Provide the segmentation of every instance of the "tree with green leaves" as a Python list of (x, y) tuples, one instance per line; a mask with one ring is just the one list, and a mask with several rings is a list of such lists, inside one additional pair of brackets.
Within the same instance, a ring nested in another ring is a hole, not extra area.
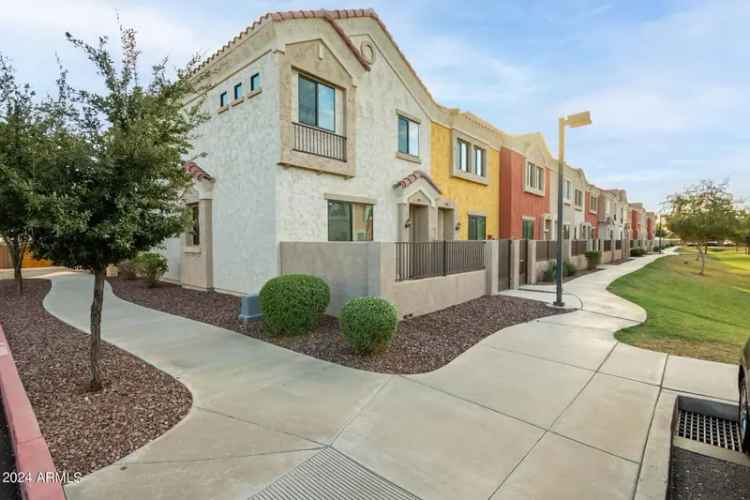
[(201, 99), (200, 78), (194, 77), (199, 58), (194, 58), (172, 78), (168, 77), (166, 59), (154, 67), (148, 85), (141, 84), (138, 71), (139, 52), (134, 29), (121, 28), (121, 63), (116, 62), (104, 37), (95, 46), (67, 34), (68, 41), (84, 52), (103, 79), (104, 91), (73, 90), (69, 92), (77, 110), (66, 125), (71, 134), (64, 136), (71, 141), (62, 146), (54, 177), (45, 179), (46, 190), (36, 196), (36, 205), (42, 217), (37, 218), (32, 235), (32, 247), (37, 254), (65, 266), (86, 269), (95, 276), (90, 319), (90, 355), (91, 391), (102, 388), (102, 377), (99, 371), (103, 293), (106, 268), (160, 245), (163, 241), (184, 232), (187, 220), (181, 197), (190, 184), (190, 177), (182, 167), (182, 157), (188, 153), (192, 131), (205, 117), (200, 112)]
[(700, 275), (704, 274), (708, 242), (713, 241), (723, 241), (734, 236), (739, 227), (738, 214), (734, 197), (728, 190), (726, 183), (716, 183), (710, 180), (705, 180), (700, 183), (687, 189), (683, 192), (668, 196), (668, 201), (671, 211), (667, 219), (668, 229), (684, 241), (695, 244), (701, 264)]
[(32, 203), (34, 180), (44, 166), (49, 152), (49, 134), (53, 123), (49, 109), (49, 103), (40, 103), (36, 101), (34, 92), (29, 84), (22, 85), (17, 82), (13, 68), (0, 53), (0, 236), (7, 246), (10, 255), (19, 294), (23, 294), (22, 261), (28, 250), (31, 237)]

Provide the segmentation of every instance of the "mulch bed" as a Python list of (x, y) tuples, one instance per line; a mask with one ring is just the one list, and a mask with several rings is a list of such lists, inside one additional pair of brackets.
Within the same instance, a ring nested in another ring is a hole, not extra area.
[(58, 471), (86, 474), (117, 461), (167, 431), (185, 416), (192, 404), (191, 394), (181, 383), (145, 362), (106, 342), (102, 342), (100, 367), (105, 383), (103, 390), (95, 393), (88, 392), (89, 374), (89, 336), (48, 314), (41, 303), (51, 287), (49, 280), (32, 279), (25, 282), (25, 295), (19, 298), (13, 280), (0, 280), (0, 318), (19, 372)]
[(311, 333), (297, 337), (269, 336), (264, 331), (262, 321), (250, 321), (245, 328), (239, 318), (240, 298), (222, 293), (193, 291), (164, 283), (149, 290), (141, 280), (110, 279), (114, 293), (125, 300), (155, 309), (228, 329), (284, 347), (297, 352), (350, 367), (384, 373), (412, 374), (430, 371), (443, 366), (487, 336), (509, 326), (561, 313), (537, 301), (505, 296), (486, 296), (439, 311), (400, 322), (397, 333), (388, 349), (383, 352), (367, 356), (356, 355), (342, 337), (337, 319), (325, 316), (320, 325)]

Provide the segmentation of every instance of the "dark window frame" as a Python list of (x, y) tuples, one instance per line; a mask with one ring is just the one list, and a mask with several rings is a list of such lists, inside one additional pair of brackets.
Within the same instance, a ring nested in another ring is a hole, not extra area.
[(234, 85), (233, 89), (233, 93), (234, 99), (235, 101), (239, 100), (242, 96), (242, 90), (243, 84), (244, 83), (240, 82)]
[(191, 228), (188, 234), (188, 242), (190, 246), (200, 246), (200, 208), (199, 203), (191, 203), (187, 205), (190, 210), (191, 218)]
[(259, 72), (257, 72), (250, 77), (250, 91), (252, 92), (260, 89), (261, 87), (261, 80), (260, 82), (261, 77)]
[[(374, 204), (368, 203), (359, 203), (333, 199), (329, 199), (327, 202), (327, 211), (326, 215), (327, 219), (327, 229), (328, 233), (327, 238), (328, 241), (374, 241)], [(346, 208), (348, 223), (347, 239), (332, 239), (332, 228), (330, 220), (331, 205), (339, 205), (347, 207)], [(369, 239), (365, 240), (354, 240), (355, 206), (369, 207), (371, 211), (371, 216), (372, 220), (371, 225)]]
[[(398, 114), (398, 151), (403, 154), (411, 156), (415, 158), (419, 158), (420, 140), (420, 123), (403, 115)], [(411, 144), (411, 124), (416, 125), (417, 133), (417, 151), (414, 153), (409, 151)], [(402, 148), (401, 137), (401, 128), (403, 122), (406, 128), (406, 140), (405, 149)]]
[(227, 91), (222, 91), (224, 92), (221, 92), (219, 97), (220, 103), (220, 107), (222, 108), (228, 105), (228, 95), (229, 95)]
[[(486, 216), (478, 215), (468, 215), (468, 240), (486, 240), (487, 233), (486, 232)], [(481, 239), (480, 236), (480, 222), (481, 224)]]
[[(300, 123), (331, 132), (336, 133), (336, 89), (334, 86), (326, 84), (303, 74), (299, 74), (298, 79), (298, 118)], [(303, 82), (312, 83), (315, 87), (315, 96), (314, 109), (315, 123), (310, 123), (304, 120), (303, 120), (299, 110), (302, 108), (301, 101), (303, 95), (302, 90)], [(325, 127), (320, 125), (320, 111), (319, 107), (320, 99), (320, 86), (333, 90), (332, 113), (332, 128)]]
[[(476, 146), (473, 146), (474, 152), (474, 174), (480, 177), (487, 177), (486, 160), (486, 149)], [(478, 165), (477, 163), (477, 153), (480, 153), (481, 161)]]

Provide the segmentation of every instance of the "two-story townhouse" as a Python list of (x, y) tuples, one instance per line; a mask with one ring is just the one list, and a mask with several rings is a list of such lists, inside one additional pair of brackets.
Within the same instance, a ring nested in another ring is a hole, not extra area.
[(499, 230), (498, 220), (500, 180), (500, 154), (501, 132), (477, 116), (454, 109), (446, 109), (441, 122), (435, 121), (431, 122), (431, 138), (432, 178), (442, 191), (443, 198), (451, 201), (451, 208), (438, 208), (438, 240), (457, 238), (461, 239), (478, 240), (497, 238)]
[(625, 191), (621, 189), (611, 189), (609, 190), (600, 190), (600, 198), (601, 196), (599, 211), (599, 240), (608, 240), (629, 239), (629, 213), (627, 195)]
[[(194, 160), (185, 164), (195, 177), (194, 189), (185, 197), (194, 215), (193, 232), (165, 243), (170, 270), (167, 277), (186, 286), (244, 294), (257, 292), (265, 281), (279, 273), (279, 241), (422, 241), (441, 237), (449, 239), (468, 231), (469, 224), (450, 212), (460, 206), (466, 213), (473, 211), (469, 203), (454, 203), (431, 178), (432, 163), (431, 150), (433, 122), (451, 129), (452, 114), (435, 102), (373, 10), (275, 12), (261, 17), (205, 62), (199, 71), (209, 73), (209, 86), (201, 106), (211, 118), (197, 129), (192, 151)], [(458, 125), (456, 130), (482, 139), (470, 126)], [(493, 204), (479, 210), (487, 215), (498, 213)], [(488, 153), (486, 168), (489, 176), (494, 162)], [(481, 199), (496, 200), (498, 196), (488, 195)], [(498, 185), (491, 177), (486, 186)]]
[(649, 211), (646, 214), (646, 238), (649, 242), (653, 242), (655, 238), (657, 214), (653, 212)]
[(557, 171), (555, 162), (542, 135), (537, 133), (518, 135), (504, 135), (505, 140), (500, 152), (500, 188), (499, 199), (500, 239), (527, 239), (550, 240), (555, 239), (553, 223), (553, 214), (555, 207), (552, 203), (552, 194), (557, 192)]
[(589, 184), (587, 188), (585, 203), (585, 218), (588, 230), (586, 239), (591, 240), (599, 240), (599, 206), (601, 195), (601, 190), (592, 184)]
[(646, 224), (646, 211), (644, 208), (642, 203), (630, 203), (629, 206), (631, 217), (630, 221), (631, 227), (631, 239), (635, 240), (639, 240), (641, 244), (647, 240)]
[(587, 238), (587, 230), (585, 212), (585, 194), (588, 184), (583, 170), (566, 164), (564, 172), (563, 191), (563, 239), (582, 240)]

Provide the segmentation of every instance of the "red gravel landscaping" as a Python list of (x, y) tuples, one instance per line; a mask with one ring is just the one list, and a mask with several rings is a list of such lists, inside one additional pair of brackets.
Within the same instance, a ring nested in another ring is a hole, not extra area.
[(337, 319), (326, 316), (318, 327), (308, 334), (294, 337), (270, 336), (264, 332), (262, 321), (250, 321), (244, 329), (239, 317), (240, 298), (222, 293), (193, 291), (164, 283), (155, 288), (147, 288), (142, 280), (110, 279), (114, 293), (121, 298), (144, 306), (242, 333), (304, 354), (350, 367), (385, 373), (411, 374), (427, 372), (443, 366), (484, 338), (506, 327), (563, 312), (548, 307), (541, 302), (506, 296), (486, 296), (433, 313), (402, 321), (390, 346), (386, 351), (368, 356), (356, 355), (342, 337)]
[(0, 280), (0, 318), (21, 378), (58, 471), (86, 474), (117, 461), (165, 432), (184, 417), (192, 405), (191, 394), (181, 383), (145, 362), (106, 342), (102, 343), (101, 369), (105, 383), (104, 389), (96, 393), (88, 392), (89, 372), (89, 336), (52, 316), (41, 305), (50, 288), (49, 280), (32, 279), (25, 282), (25, 295), (18, 297), (14, 280)]

